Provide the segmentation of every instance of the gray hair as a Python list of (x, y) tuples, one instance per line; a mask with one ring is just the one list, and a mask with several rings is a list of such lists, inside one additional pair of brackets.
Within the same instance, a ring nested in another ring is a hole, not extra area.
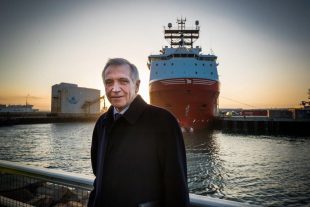
[(104, 68), (102, 74), (102, 78), (104, 82), (105, 80), (105, 75), (106, 69), (110, 66), (114, 66), (129, 65), (130, 67), (130, 75), (133, 82), (140, 80), (139, 77), (139, 73), (137, 67), (133, 64), (128, 61), (128, 60), (121, 58), (112, 58), (110, 59), (109, 59)]

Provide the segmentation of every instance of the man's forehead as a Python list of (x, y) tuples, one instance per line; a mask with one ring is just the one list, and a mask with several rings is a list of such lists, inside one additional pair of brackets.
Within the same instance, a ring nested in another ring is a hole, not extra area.
[(126, 67), (117, 67), (119, 66), (113, 67), (108, 67), (105, 72), (105, 80), (114, 79), (126, 79), (130, 80), (131, 79), (130, 68), (128, 68), (127, 70), (126, 65), (123, 65)]
[(130, 74), (130, 66), (128, 65), (112, 65), (108, 67), (107, 66), (107, 70), (106, 68), (105, 74), (117, 72), (128, 74)]

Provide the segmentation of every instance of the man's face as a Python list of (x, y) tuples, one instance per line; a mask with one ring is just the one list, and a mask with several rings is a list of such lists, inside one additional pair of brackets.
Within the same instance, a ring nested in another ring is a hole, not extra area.
[(105, 81), (104, 79), (105, 90), (107, 97), (109, 101), (119, 112), (121, 111), (129, 105), (134, 99), (135, 98), (139, 88), (140, 81), (138, 80), (134, 83), (131, 78), (130, 73), (130, 66), (128, 65), (111, 65), (106, 69), (105, 74)]

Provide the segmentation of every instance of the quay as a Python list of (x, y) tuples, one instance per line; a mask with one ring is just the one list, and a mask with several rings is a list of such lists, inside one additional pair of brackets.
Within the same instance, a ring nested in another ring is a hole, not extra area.
[(256, 134), (263, 134), (284, 135), (300, 135), (305, 136), (310, 135), (310, 119), (301, 119), (281, 118), (259, 117), (260, 116), (255, 117), (245, 116), (236, 116), (232, 117), (222, 117), (214, 120), (214, 122), (211, 127), (215, 129), (221, 130), (225, 133), (233, 133)]
[(4, 113), (0, 113), (0, 126), (6, 126), (22, 124), (31, 124), (52, 123), (73, 122), (87, 122), (96, 121), (100, 114), (95, 114), (79, 113), (75, 114), (69, 113), (60, 113), (38, 112), (28, 112), (20, 113), (6, 112)]
[[(283, 118), (264, 116), (232, 116), (230, 117), (218, 117), (209, 123), (209, 129), (220, 130), (225, 133), (234, 133), (253, 134), (294, 135), (299, 135), (306, 136), (310, 135), (310, 118), (297, 119), (291, 118)], [(6, 126), (22, 124), (32, 124), (53, 123), (76, 122), (93, 122), (97, 120), (100, 114), (86, 114), (82, 113), (78, 114), (60, 113), (36, 112), (31, 113), (27, 112), (28, 113), (0, 113), (0, 126)]]

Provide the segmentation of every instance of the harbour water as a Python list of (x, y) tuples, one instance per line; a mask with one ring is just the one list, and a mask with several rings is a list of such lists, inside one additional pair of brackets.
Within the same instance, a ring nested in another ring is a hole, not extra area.
[[(202, 131), (198, 133), (183, 133), (186, 146), (188, 165), (188, 180), (190, 192), (198, 194), (264, 206), (310, 206), (310, 137), (298, 137), (228, 134), (217, 131)], [(0, 159), (48, 168), (59, 169), (70, 172), (92, 175), (90, 160), (90, 150), (91, 138), (94, 122), (88, 123), (65, 123), (49, 124), (19, 125), (7, 127), (0, 127)]]

